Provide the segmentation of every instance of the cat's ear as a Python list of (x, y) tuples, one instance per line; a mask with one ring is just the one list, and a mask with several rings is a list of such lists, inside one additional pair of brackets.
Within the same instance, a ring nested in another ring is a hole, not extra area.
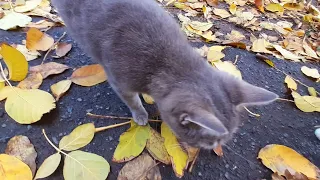
[(221, 136), (225, 135), (229, 133), (227, 129), (219, 119), (215, 116), (209, 113), (205, 112), (203, 113), (196, 114), (191, 116), (185, 113), (180, 116), (180, 122), (182, 125), (186, 125), (192, 123), (193, 123), (203, 128), (207, 129), (210, 134), (217, 136)]
[(276, 94), (263, 88), (258, 87), (250, 84), (242, 80), (239, 80), (233, 88), (234, 89), (229, 89), (234, 92), (230, 93), (232, 94), (231, 98), (234, 98), (233, 102), (236, 104), (237, 108), (238, 109), (244, 106), (264, 105), (268, 104), (276, 100), (279, 96)]

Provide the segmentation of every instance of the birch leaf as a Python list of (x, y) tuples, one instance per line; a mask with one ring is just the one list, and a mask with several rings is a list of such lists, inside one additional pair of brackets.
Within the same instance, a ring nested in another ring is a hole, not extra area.
[(293, 90), (297, 90), (297, 84), (291, 77), (287, 75), (285, 79), (285, 83), (286, 83), (288, 88)]
[(303, 66), (302, 65), (301, 70), (303, 73), (304, 74), (309, 77), (317, 79), (320, 78), (320, 75), (317, 69), (306, 67), (308, 66)]
[(283, 48), (279, 45), (273, 45), (273, 46), (277, 51), (281, 53), (282, 56), (286, 59), (288, 59), (296, 62), (300, 62), (300, 59), (304, 59), (303, 57), (296, 55), (289, 51)]
[(165, 164), (170, 164), (171, 162), (170, 156), (169, 155), (165, 147), (164, 143), (164, 139), (158, 132), (151, 128), (150, 129), (150, 137), (147, 142), (146, 147), (148, 151), (156, 160), (160, 161)]
[(63, 80), (59, 82), (55, 84), (54, 84), (50, 87), (53, 94), (56, 98), (56, 100), (57, 102), (60, 98), (62, 96), (68, 91), (72, 83), (72, 81), (70, 80)]
[(61, 154), (59, 153), (55, 153), (44, 160), (44, 161), (39, 168), (34, 179), (34, 180), (48, 177), (49, 176), (55, 172), (59, 165), (61, 160)]
[(66, 65), (64, 65), (59, 63), (53, 62), (48, 62), (50, 63), (46, 63), (36, 66), (34, 66), (30, 67), (30, 72), (40, 72), (44, 80), (46, 78), (50, 75), (57, 74), (59, 74), (70, 68)]
[(301, 111), (306, 112), (320, 112), (320, 98), (312, 96), (302, 96), (296, 92), (294, 90), (292, 93), (293, 98), (294, 96), (294, 101), (296, 105)]
[(0, 168), (1, 166), (0, 173), (0, 179), (3, 180), (20, 180), (18, 179), (25, 180), (32, 180), (32, 173), (29, 167), (16, 157), (7, 155), (8, 154), (0, 154)]
[(50, 49), (53, 45), (54, 43), (54, 39), (50, 36), (47, 34), (42, 32), (36, 28), (31, 27), (28, 31), (27, 33), (26, 42), (26, 47), (30, 50), (37, 50), (46, 51)]
[(98, 64), (93, 64), (95, 65), (90, 65), (82, 67), (73, 72), (72, 76), (71, 77), (71, 81), (76, 84), (83, 86), (93, 86), (103, 82), (107, 80), (107, 77), (105, 72), (102, 66)]
[(142, 96), (144, 100), (147, 104), (154, 104), (154, 100), (153, 99), (150, 95), (143, 93)]
[(41, 85), (43, 81), (42, 75), (39, 73), (32, 73), (28, 75), (27, 78), (20, 82), (17, 86), (18, 88), (25, 89), (38, 89)]
[(19, 13), (15, 12), (11, 12), (7, 14), (2, 18), (0, 20), (0, 29), (5, 30), (13, 29), (17, 27), (24, 27), (33, 20), (32, 19), (32, 18), (26, 15)]
[(231, 16), (231, 14), (227, 11), (224, 9), (222, 9), (214, 8), (213, 12), (214, 14), (223, 18), (226, 18)]

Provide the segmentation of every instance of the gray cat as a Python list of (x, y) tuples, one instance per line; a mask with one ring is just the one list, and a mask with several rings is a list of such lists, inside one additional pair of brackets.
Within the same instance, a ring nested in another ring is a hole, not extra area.
[(276, 94), (261, 88), (251, 85), (228, 74), (215, 69), (195, 51), (181, 31), (178, 23), (162, 8), (153, 0), (53, 0), (54, 5), (65, 22), (67, 30), (85, 51), (105, 68), (110, 85), (122, 100), (130, 109), (135, 122), (141, 125), (145, 125), (148, 119), (148, 115), (139, 97), (139, 93), (146, 93), (151, 95), (157, 104), (162, 118), (182, 141), (192, 146), (211, 149), (231, 138), (240, 123), (239, 114), (243, 106), (260, 105), (271, 103), (278, 97)]

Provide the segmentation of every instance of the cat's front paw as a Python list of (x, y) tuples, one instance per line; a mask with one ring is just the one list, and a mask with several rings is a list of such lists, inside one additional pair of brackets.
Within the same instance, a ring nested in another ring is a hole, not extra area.
[(133, 118), (135, 122), (139, 125), (146, 125), (148, 122), (148, 113), (144, 110), (145, 111), (137, 112), (132, 112)]

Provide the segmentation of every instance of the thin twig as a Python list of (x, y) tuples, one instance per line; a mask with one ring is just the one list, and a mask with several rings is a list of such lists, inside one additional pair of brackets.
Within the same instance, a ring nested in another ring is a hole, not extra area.
[(189, 172), (191, 173), (195, 163), (198, 157), (200, 150), (201, 149), (198, 149), (194, 158), (189, 168)]
[(103, 127), (100, 127), (95, 129), (95, 133), (110, 129), (117, 127), (123, 126), (124, 125), (129, 124), (132, 122), (128, 121), (127, 122), (116, 124)]
[[(126, 120), (130, 120), (133, 118), (131, 117), (124, 117), (112, 116), (104, 115), (100, 115), (89, 113), (88, 113), (85, 115), (92, 117), (99, 118), (114, 119)], [(152, 122), (161, 122), (163, 121), (159, 120), (150, 119), (147, 121)]]
[(46, 59), (48, 55), (55, 47), (61, 40), (66, 34), (66, 32), (64, 32), (60, 38), (52, 45), (46, 53), (43, 59), (41, 64), (43, 64)]
[(294, 101), (292, 100), (281, 98), (277, 98), (277, 100), (285, 101), (289, 102), (293, 102), (294, 104)]
[(244, 106), (244, 109), (250, 114), (257, 117), (260, 117), (260, 114), (258, 114), (251, 112), (248, 108)]
[(238, 58), (239, 56), (237, 54), (235, 60), (233, 64), (236, 65), (237, 61), (238, 63)]

